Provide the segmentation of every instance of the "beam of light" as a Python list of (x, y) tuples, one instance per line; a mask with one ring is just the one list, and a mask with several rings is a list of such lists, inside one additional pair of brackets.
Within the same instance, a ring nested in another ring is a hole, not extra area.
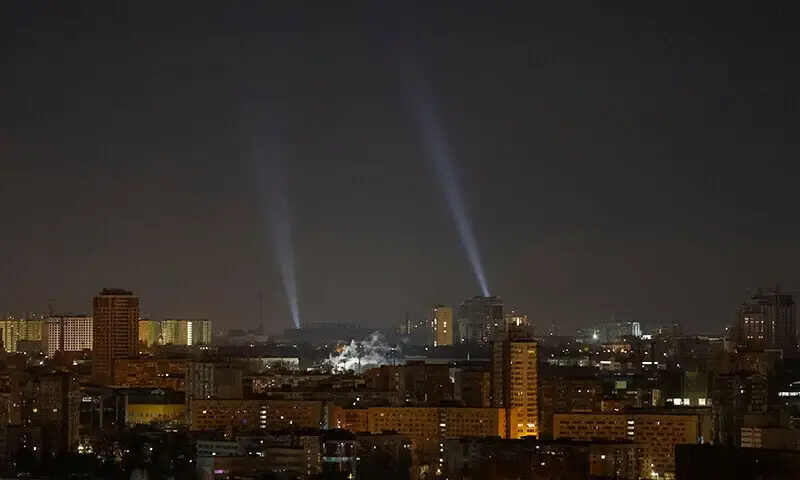
[(266, 205), (268, 221), (272, 238), (275, 257), (279, 265), (283, 285), (295, 328), (300, 328), (300, 318), (298, 300), (289, 200), (287, 167), (284, 154), (280, 146), (278, 135), (270, 135), (265, 138), (256, 140), (257, 148), (251, 153), (260, 193), (263, 201)]
[(489, 297), (489, 290), (482, 264), (479, 250), (456, 177), (456, 172), (451, 152), (441, 122), (434, 106), (432, 96), (413, 62), (408, 59), (404, 63), (403, 76), (409, 107), (422, 136), (430, 157), (433, 161), (438, 179), (443, 191), (463, 246), (474, 273), (484, 296)]

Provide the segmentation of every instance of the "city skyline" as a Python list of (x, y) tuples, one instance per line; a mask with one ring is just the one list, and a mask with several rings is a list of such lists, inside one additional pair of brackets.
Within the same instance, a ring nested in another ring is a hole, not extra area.
[(471, 0), (356, 2), (0, 2), (0, 477), (45, 479), (264, 480), (616, 480), (800, 479), (800, 332), (797, 319), (800, 267), (797, 180), (800, 176), (800, 96), (798, 15), (785, 5), (745, 2), (551, 2)]
[[(797, 77), (787, 67), (793, 60), (792, 19), (767, 6), (687, 9), (679, 4), (572, 7), (523, 3), (488, 6), (482, 1), (419, 6), (353, 5), (304, 9), (289, 5), (155, 11), (145, 6), (47, 9), (16, 3), (1, 6), (0, 37), (7, 53), (0, 58), (0, 217), (5, 221), (0, 243), (0, 310), (45, 312), (51, 299), (60, 311), (91, 313), (90, 296), (107, 284), (129, 289), (142, 298), (142, 316), (157, 318), (210, 318), (217, 330), (258, 326), (261, 293), (267, 331), (280, 331), (293, 325), (265, 208), (241, 137), (262, 130), (246, 113), (253, 106), (280, 125), (287, 175), (300, 323), (351, 322), (378, 328), (400, 323), (406, 311), (421, 317), (435, 304), (451, 305), (483, 292), (468, 250), (475, 243), (490, 292), (529, 317), (530, 324), (572, 331), (612, 317), (656, 324), (678, 321), (689, 331), (717, 331), (754, 289), (780, 282), (790, 288), (800, 285), (794, 180), (797, 176)], [(412, 58), (450, 153), (464, 214), (445, 195), (418, 117), (411, 112), (402, 79), (406, 60)], [(463, 240), (455, 217), (467, 216), (474, 239)], [(342, 299), (359, 297), (359, 309)], [(270, 108), (277, 96), (282, 108)]]

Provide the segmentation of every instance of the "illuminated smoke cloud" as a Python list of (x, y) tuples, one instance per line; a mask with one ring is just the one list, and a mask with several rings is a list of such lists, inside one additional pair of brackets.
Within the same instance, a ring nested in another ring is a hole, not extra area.
[(352, 341), (347, 345), (338, 353), (331, 354), (327, 362), (335, 373), (343, 373), (350, 370), (361, 373), (370, 368), (389, 364), (389, 356), (392, 348), (387, 344), (385, 338), (380, 333), (376, 331), (363, 341)]
[(443, 127), (434, 107), (432, 97), (412, 61), (407, 61), (404, 66), (404, 76), (409, 106), (435, 167), (436, 173), (443, 190), (460, 238), (482, 292), (484, 296), (489, 296), (489, 289), (483, 269), (477, 241), (470, 223), (457, 180), (451, 152), (445, 136)]

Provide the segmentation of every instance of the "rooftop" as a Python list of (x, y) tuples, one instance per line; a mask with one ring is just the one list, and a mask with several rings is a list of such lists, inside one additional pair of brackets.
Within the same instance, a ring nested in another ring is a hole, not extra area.
[(122, 289), (112, 287), (108, 287), (101, 290), (98, 295), (105, 296), (133, 296), (133, 292)]

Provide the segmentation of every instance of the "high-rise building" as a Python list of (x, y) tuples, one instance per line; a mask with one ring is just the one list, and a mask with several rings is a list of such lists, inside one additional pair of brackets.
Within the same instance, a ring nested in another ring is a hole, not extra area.
[(32, 319), (22, 318), (6, 318), (0, 320), (0, 341), (2, 341), (2, 347), (6, 352), (13, 353), (17, 352), (18, 342), (23, 341), (29, 341), (36, 342), (42, 340), (42, 320), (36, 318)]
[(160, 343), (167, 345), (167, 344), (192, 346), (193, 345), (210, 345), (212, 334), (211, 321), (206, 319), (166, 319), (161, 321), (160, 334)]
[(605, 336), (604, 340), (607, 342), (616, 342), (621, 340), (625, 337), (641, 337), (642, 331), (640, 322), (630, 321), (625, 322), (613, 322), (605, 325)]
[(41, 427), (42, 431), (39, 448), (44, 451), (43, 455), (53, 456), (59, 453), (75, 451), (79, 437), (80, 386), (76, 377), (67, 372), (38, 371), (33, 369), (14, 373), (11, 379), (11, 396), (10, 423), (15, 425)]
[(794, 354), (797, 349), (796, 322), (796, 305), (791, 294), (780, 292), (779, 287), (775, 291), (766, 292), (760, 290), (737, 309), (734, 315), (734, 338), (738, 343), (755, 348), (765, 349), (783, 349), (786, 354)]
[(506, 331), (514, 327), (529, 327), (528, 316), (517, 312), (513, 310), (504, 314), (504, 328)]
[(103, 384), (107, 384), (114, 380), (114, 359), (138, 356), (139, 350), (138, 332), (139, 310), (139, 298), (129, 291), (111, 288), (105, 288), (94, 298), (93, 307), (93, 381)]
[(490, 343), (495, 332), (503, 330), (504, 326), (503, 305), (502, 301), (496, 296), (488, 297), (476, 296), (465, 300), (460, 306), (458, 322), (458, 336), (460, 343), (485, 344)]
[[(539, 423), (538, 364), (538, 345), (526, 329), (512, 329), (509, 331), (496, 334), (493, 345), (492, 366), (492, 406), (501, 408), (517, 410), (517, 424), (512, 426), (519, 436), (538, 436), (540, 427)], [(510, 429), (507, 436), (511, 438)]]
[(434, 346), (451, 345), (453, 344), (453, 329), (454, 329), (452, 308), (441, 305), (435, 306), (432, 313), (434, 334)]
[(45, 322), (43, 329), (42, 336), (43, 351), (49, 357), (53, 357), (57, 351), (79, 351), (93, 348), (93, 320), (91, 316), (85, 315), (51, 315)]
[(148, 348), (159, 343), (159, 339), (161, 334), (161, 324), (159, 321), (147, 319), (143, 319), (138, 322), (139, 342), (143, 347)]

